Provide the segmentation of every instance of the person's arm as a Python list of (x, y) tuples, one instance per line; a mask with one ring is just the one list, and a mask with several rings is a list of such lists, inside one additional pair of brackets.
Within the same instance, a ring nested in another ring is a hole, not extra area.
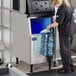
[(48, 29), (52, 28), (56, 27), (60, 24), (58, 23), (56, 21), (51, 24), (47, 26), (47, 30), (50, 30)]
[(56, 21), (51, 24), (47, 26), (47, 30), (50, 30), (48, 29), (53, 28), (59, 25), (59, 23), (57, 23)]
[(62, 25), (63, 22), (65, 17), (65, 10), (64, 9), (60, 9), (57, 11), (56, 20), (56, 21), (51, 24), (47, 26), (47, 30), (51, 29), (49, 28), (57, 27), (58, 25)]

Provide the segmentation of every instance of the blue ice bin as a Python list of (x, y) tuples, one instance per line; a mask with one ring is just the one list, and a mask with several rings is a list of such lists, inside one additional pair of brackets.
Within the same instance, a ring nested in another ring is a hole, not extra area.
[(52, 19), (49, 17), (43, 17), (41, 18), (31, 18), (30, 22), (31, 24), (31, 34), (40, 34), (41, 31), (45, 29), (46, 29), (47, 26), (52, 23)]
[(54, 48), (54, 33), (52, 32), (48, 33), (42, 33), (41, 44), (41, 49), (40, 54), (42, 54), (44, 56), (48, 56), (52, 57), (53, 56)]
[[(31, 22), (31, 33), (33, 36), (35, 34), (37, 35), (37, 34), (41, 34), (41, 40), (39, 42), (40, 43), (40, 52), (39, 52), (41, 55), (44, 55), (44, 56), (53, 56), (53, 50), (54, 50), (54, 33), (53, 33), (53, 29), (50, 29), (50, 32), (49, 33), (41, 33), (42, 30), (46, 29), (47, 26), (52, 23), (52, 19), (50, 17), (43, 17), (43, 18), (32, 18), (30, 21)], [(35, 38), (32, 38), (33, 41), (37, 41), (38, 35), (37, 38), (36, 37)], [(36, 46), (36, 45), (35, 46)], [(36, 47), (37, 48), (37, 47)], [(39, 50), (38, 51), (39, 51)]]

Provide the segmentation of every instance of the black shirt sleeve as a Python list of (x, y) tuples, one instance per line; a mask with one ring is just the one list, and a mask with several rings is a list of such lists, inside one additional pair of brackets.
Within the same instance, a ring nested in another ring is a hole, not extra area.
[(63, 9), (58, 9), (56, 16), (56, 22), (59, 23), (60, 26), (63, 22), (65, 17), (65, 10)]

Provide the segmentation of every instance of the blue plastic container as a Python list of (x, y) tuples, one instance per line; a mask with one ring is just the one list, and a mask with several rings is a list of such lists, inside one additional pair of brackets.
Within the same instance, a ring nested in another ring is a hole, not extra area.
[(53, 56), (54, 48), (54, 34), (52, 30), (50, 33), (41, 33), (42, 36), (41, 41), (41, 49), (40, 54), (46, 56)]

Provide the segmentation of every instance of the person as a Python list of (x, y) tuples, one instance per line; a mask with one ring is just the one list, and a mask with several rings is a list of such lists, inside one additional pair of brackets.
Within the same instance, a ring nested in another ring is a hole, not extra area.
[(56, 15), (56, 19), (52, 24), (48, 25), (46, 29), (49, 30), (50, 29), (58, 26), (59, 35), (60, 49), (60, 53), (62, 60), (63, 68), (59, 69), (58, 68), (58, 73), (70, 73), (74, 71), (74, 69), (71, 57), (71, 49), (70, 48), (72, 43), (74, 30), (74, 24), (73, 13), (74, 11), (72, 7), (69, 2), (70, 1), (64, 0), (51, 0), (53, 5), (56, 7), (58, 7), (57, 14)]

